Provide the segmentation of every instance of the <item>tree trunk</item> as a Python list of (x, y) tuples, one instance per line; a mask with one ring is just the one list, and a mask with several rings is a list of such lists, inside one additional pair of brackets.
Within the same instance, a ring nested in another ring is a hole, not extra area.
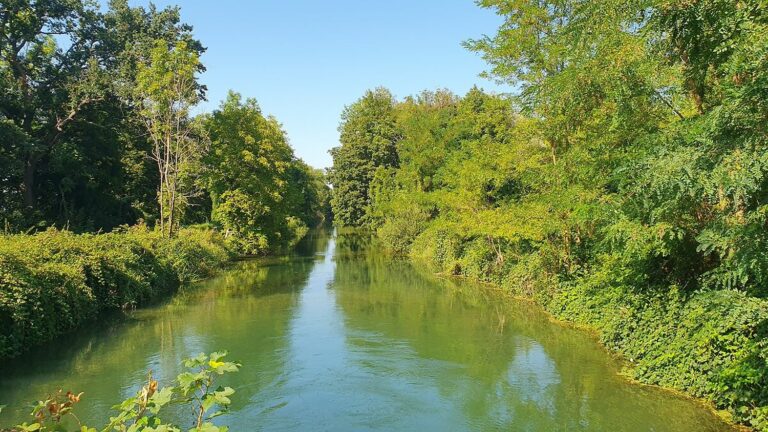
[(175, 221), (174, 219), (176, 203), (176, 185), (174, 180), (172, 188), (170, 192), (171, 196), (170, 199), (170, 203), (169, 224), (168, 222), (169, 228), (169, 238), (174, 236), (174, 225)]
[(35, 158), (31, 156), (25, 161), (23, 176), (23, 201), (25, 209), (35, 210), (36, 206), (35, 185), (35, 173), (37, 165)]
[(165, 237), (165, 215), (164, 208), (165, 210), (164, 203), (164, 180), (162, 170), (160, 173), (160, 183), (158, 196), (159, 210), (159, 216), (160, 228), (162, 237)]

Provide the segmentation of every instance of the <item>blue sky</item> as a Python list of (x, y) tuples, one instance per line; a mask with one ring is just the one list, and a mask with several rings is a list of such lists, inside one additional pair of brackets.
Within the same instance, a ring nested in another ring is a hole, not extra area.
[[(263, 111), (276, 117), (283, 125), (298, 156), (311, 165), (320, 168), (332, 165), (328, 150), (338, 144), (338, 122), (343, 108), (356, 100), (368, 89), (380, 86), (388, 87), (398, 98), (426, 89), (447, 88), (461, 95), (475, 84), (490, 91), (510, 91), (477, 76), (486, 67), (481, 58), (460, 46), (463, 40), (494, 33), (501, 21), (492, 11), (479, 8), (472, 0), (194, 0), (154, 1), (159, 6), (180, 4), (183, 20), (194, 26), (196, 35), (208, 49), (202, 60), (208, 69), (201, 79), (209, 87), (208, 102), (200, 106), (201, 111), (214, 110), (230, 88), (258, 101)], [(131, 5), (146, 5), (149, 1), (131, 0)]]

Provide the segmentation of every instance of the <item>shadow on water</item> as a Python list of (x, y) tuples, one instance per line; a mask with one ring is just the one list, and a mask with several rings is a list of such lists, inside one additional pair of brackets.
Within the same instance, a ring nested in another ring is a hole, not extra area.
[(484, 289), (462, 281), (437, 278), (422, 268), (382, 255), (366, 234), (315, 232), (306, 238), (289, 257), (243, 261), (212, 279), (191, 285), (161, 304), (108, 319), (2, 367), (0, 395), (10, 406), (0, 419), (3, 425), (25, 420), (25, 404), (59, 388), (85, 391), (82, 418), (100, 427), (112, 404), (133, 394), (150, 369), (165, 383), (178, 374), (180, 359), (198, 352), (226, 349), (245, 366), (225, 383), (236, 388), (231, 415), (220, 419), (234, 430), (343, 430), (684, 431), (722, 431), (731, 430), (707, 410), (693, 402), (653, 388), (633, 385), (618, 377), (618, 364), (586, 334), (551, 323), (547, 315), (529, 303), (503, 300)]

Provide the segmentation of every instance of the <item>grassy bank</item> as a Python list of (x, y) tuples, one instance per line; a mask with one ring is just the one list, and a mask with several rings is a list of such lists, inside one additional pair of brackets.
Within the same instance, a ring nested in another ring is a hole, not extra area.
[(181, 283), (207, 276), (232, 257), (233, 253), (225, 244), (224, 238), (213, 230), (183, 229), (172, 239), (163, 238), (157, 233), (141, 226), (106, 234), (79, 234), (51, 229), (34, 235), (9, 235), (0, 237), (0, 358), (17, 356), (31, 346), (42, 344), (75, 329), (106, 311), (137, 306), (174, 291)]
[(748, 424), (758, 430), (768, 430), (768, 301), (752, 297), (735, 290), (702, 290), (689, 292), (671, 285), (665, 288), (632, 286), (626, 278), (627, 270), (618, 263), (606, 263), (600, 272), (591, 272), (569, 281), (560, 280), (547, 271), (545, 253), (541, 251), (513, 260), (499, 261), (497, 253), (484, 238), (468, 238), (448, 230), (432, 227), (417, 236), (410, 250), (410, 258), (431, 263), (435, 270), (498, 285), (510, 294), (533, 299), (559, 319), (596, 329), (605, 346), (625, 357), (629, 362), (628, 375), (641, 382), (672, 388), (709, 401), (732, 417), (734, 421)]

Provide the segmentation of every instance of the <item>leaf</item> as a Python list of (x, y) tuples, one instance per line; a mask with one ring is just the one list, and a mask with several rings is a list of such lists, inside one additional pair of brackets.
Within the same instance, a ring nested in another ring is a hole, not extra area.
[(201, 366), (205, 364), (208, 358), (204, 353), (200, 353), (195, 357), (184, 360), (183, 363), (186, 368), (193, 368)]
[(186, 395), (190, 390), (194, 388), (196, 383), (201, 379), (200, 373), (183, 372), (177, 376), (177, 381), (181, 390)]
[(215, 391), (213, 395), (217, 403), (223, 406), (227, 406), (227, 405), (231, 404), (231, 400), (227, 397), (235, 393), (234, 389), (230, 387), (226, 387), (222, 389)]
[(224, 357), (228, 354), (227, 351), (221, 351), (219, 352), (215, 352), (210, 354), (210, 360), (213, 362), (218, 362)]
[(137, 402), (137, 398), (136, 397), (132, 397), (132, 398), (127, 399), (122, 402), (119, 404), (112, 406), (112, 408), (117, 410), (124, 411), (129, 411), (133, 409)]
[(206, 395), (203, 399), (201, 405), (202, 408), (204, 412), (207, 412), (210, 408), (216, 404), (216, 398), (212, 395)]
[(154, 405), (148, 409), (151, 413), (156, 415), (160, 409), (171, 401), (174, 391), (173, 387), (165, 387), (158, 391), (150, 398), (150, 402)]
[(226, 362), (217, 364), (217, 366), (214, 370), (214, 372), (220, 375), (231, 372), (237, 372), (239, 369), (239, 364), (232, 362)]

